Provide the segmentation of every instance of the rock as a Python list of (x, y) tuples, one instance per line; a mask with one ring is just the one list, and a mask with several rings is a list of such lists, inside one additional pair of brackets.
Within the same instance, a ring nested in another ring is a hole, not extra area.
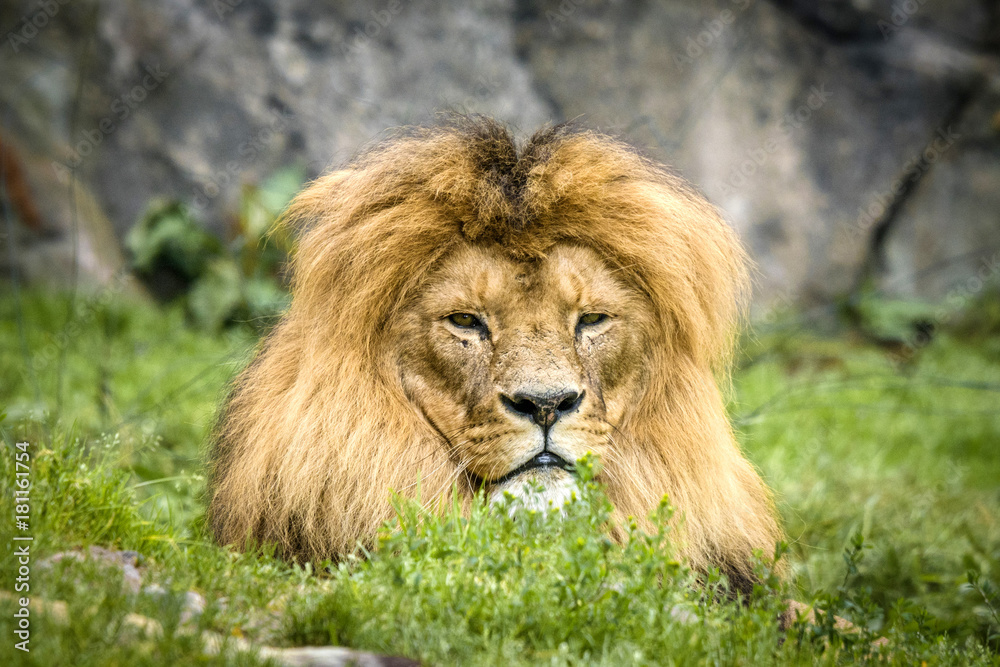
[[(359, 667), (407, 667), (419, 665), (416, 661), (396, 656), (386, 656), (346, 648), (325, 646), (281, 648), (254, 645), (245, 639), (233, 637), (225, 638), (215, 633), (206, 631), (201, 634), (206, 654), (216, 655), (227, 647), (238, 652), (254, 651), (287, 667), (345, 667), (352, 665)], [(167, 589), (158, 584), (141, 585), (142, 579), (137, 567), (141, 557), (137, 552), (112, 550), (92, 545), (87, 551), (77, 550), (56, 553), (40, 562), (42, 569), (68, 559), (82, 561), (89, 558), (122, 568), (126, 590), (152, 596), (168, 595)], [(200, 593), (191, 590), (186, 591), (180, 617), (179, 632), (185, 634), (197, 631), (196, 620), (206, 609), (206, 600)], [(48, 615), (61, 624), (70, 623), (65, 602), (32, 599), (32, 611)], [(124, 619), (124, 623), (148, 636), (159, 637), (163, 632), (162, 624), (158, 620), (130, 612)]]
[(962, 308), (1000, 277), (1000, 159), (1000, 78), (997, 74), (986, 87), (972, 98), (962, 118), (954, 127), (954, 144), (942, 150), (931, 144), (926, 155), (934, 162), (903, 206), (887, 235), (881, 261), (880, 286), (884, 292), (897, 296), (943, 299), (949, 311)]
[[(526, 133), (545, 123), (581, 116), (591, 125), (616, 132), (676, 168), (719, 205), (740, 233), (759, 265), (757, 304), (829, 302), (868, 280), (894, 293), (935, 299), (981, 273), (983, 257), (962, 254), (1000, 245), (1000, 225), (993, 223), (997, 156), (996, 79), (1000, 71), (1000, 6), (990, 0), (936, 3), (925, 0), (680, 0), (670, 3), (578, 0), (344, 1), (319, 5), (301, 0), (167, 0), (157, 3), (64, 4), (25, 42), (7, 40), (14, 55), (0, 60), (0, 102), (6, 110), (0, 140), (20, 162), (31, 200), (9, 198), (21, 223), (8, 235), (17, 267), (29, 281), (71, 282), (75, 266), (94, 282), (105, 283), (124, 266), (118, 240), (157, 195), (186, 201), (215, 233), (228, 235), (244, 183), (258, 183), (278, 168), (298, 163), (313, 177), (396, 125), (427, 121), (441, 108), (491, 113)], [(27, 0), (0, 7), (0, 19), (19, 37), (40, 6)], [(940, 159), (922, 165), (918, 159), (938, 137), (961, 134)]]
[[(278, 664), (290, 667), (415, 667), (421, 664), (411, 659), (399, 656), (389, 656), (339, 647), (307, 647), (279, 648), (256, 645), (242, 638), (224, 637), (216, 633), (206, 631), (201, 633), (204, 654), (214, 656), (227, 650), (228, 654), (247, 652), (255, 653)], [(30, 603), (31, 613), (47, 616), (49, 621), (62, 625), (71, 623), (68, 605), (63, 601), (32, 597)], [(122, 618), (123, 626), (130, 628), (149, 638), (163, 638), (163, 626), (158, 620), (135, 613), (128, 613)], [(176, 632), (181, 635), (190, 634), (196, 630), (192, 625), (182, 625)], [(0, 591), (0, 600), (14, 600), (14, 595), (6, 591)]]
[(532, 95), (530, 75), (514, 55), (510, 2), (481, 0), (474, 3), (346, 2), (321, 6), (301, 0), (270, 3), (239, 2), (208, 4), (191, 0), (172, 0), (152, 6), (108, 4), (99, 24), (102, 41), (114, 50), (112, 73), (105, 82), (109, 95), (130, 89), (148, 67), (162, 73), (162, 80), (137, 110), (135, 119), (110, 136), (96, 165), (95, 183), (120, 231), (135, 221), (152, 196), (166, 194), (192, 201), (218, 232), (222, 230), (244, 182), (257, 182), (284, 164), (305, 163), (310, 177), (347, 158), (388, 127), (428, 120), (440, 108), (453, 106), (489, 111), (517, 125), (532, 127), (548, 120), (547, 110)]
[[(388, 127), (430, 120), (442, 108), (488, 112), (527, 129), (549, 120), (548, 108), (533, 92), (530, 75), (515, 53), (511, 0), (434, 3), (394, 0), (374, 4), (357, 1), (320, 6), (301, 0), (277, 2), (169, 0), (156, 4), (100, 3), (95, 13), (64, 5), (12, 57), (0, 59), (0, 102), (12, 111), (0, 132), (0, 141), (16, 136), (37, 200), (67, 207), (69, 175), (75, 175), (77, 191), (92, 193), (99, 206), (76, 218), (43, 210), (43, 218), (58, 240), (57, 246), (31, 235), (18, 234), (16, 255), (28, 248), (37, 256), (17, 264), (32, 281), (45, 273), (44, 266), (70, 267), (72, 226), (99, 227), (95, 234), (81, 234), (81, 272), (85, 280), (103, 284), (121, 263), (119, 246), (108, 238), (122, 237), (156, 195), (189, 202), (216, 233), (225, 235), (243, 183), (256, 183), (280, 167), (298, 163), (312, 176), (345, 159)], [(19, 25), (38, 10), (34, 2), (0, 9), (3, 25)], [(114, 257), (92, 260), (89, 255), (108, 248)], [(72, 282), (72, 272), (63, 268), (58, 282)], [(50, 186), (56, 174), (66, 181), (58, 188)]]
[(90, 546), (87, 551), (77, 550), (56, 553), (46, 558), (39, 563), (42, 568), (51, 567), (52, 564), (67, 560), (83, 561), (89, 559), (98, 561), (121, 569), (123, 577), (123, 585), (128, 592), (138, 593), (141, 587), (142, 577), (138, 569), (140, 555), (134, 551), (124, 551), (112, 550), (97, 546)]
[[(878, 22), (894, 12), (889, 3), (856, 3), (731, 1), (634, 4), (628, 7), (571, 3), (575, 9), (558, 18), (550, 11), (535, 11), (522, 23), (520, 39), (540, 87), (564, 117), (585, 114), (594, 125), (621, 130), (657, 158), (674, 164), (724, 210), (744, 238), (759, 266), (758, 301), (790, 300), (824, 302), (853, 289), (867, 268), (881, 221), (863, 212), (889, 192), (912, 158), (947, 127), (961, 101), (999, 64), (995, 52), (986, 57), (977, 45), (996, 45), (996, 10), (981, 2), (972, 13), (921, 6), (911, 20), (901, 20), (883, 35)], [(972, 218), (949, 216), (964, 236), (986, 246), (1000, 241), (1000, 225), (988, 230)], [(971, 45), (943, 38), (961, 17)], [(984, 153), (995, 160), (996, 149)]]
[[(184, 593), (184, 602), (181, 608), (181, 612), (179, 621), (182, 627), (187, 627), (197, 619), (204, 612), (207, 603), (204, 597), (199, 593), (193, 590), (189, 590)], [(146, 586), (142, 587), (141, 592), (145, 595), (159, 597), (167, 595), (168, 591), (162, 586), (158, 584), (151, 584)]]
[(407, 658), (396, 656), (386, 656), (336, 647), (298, 647), (285, 649), (262, 648), (260, 654), (264, 657), (273, 658), (281, 664), (290, 667), (345, 667), (352, 665), (359, 667), (417, 667), (419, 662)]

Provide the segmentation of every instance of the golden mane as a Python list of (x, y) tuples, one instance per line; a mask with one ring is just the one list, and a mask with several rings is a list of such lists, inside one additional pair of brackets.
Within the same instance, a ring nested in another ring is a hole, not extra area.
[(557, 242), (589, 246), (653, 303), (656, 329), (645, 396), (619, 430), (631, 443), (604, 482), (619, 519), (632, 515), (641, 523), (666, 493), (684, 520), (684, 555), (697, 569), (715, 565), (742, 579), (754, 548), (769, 552), (780, 535), (768, 491), (735, 444), (714, 374), (726, 373), (748, 284), (745, 254), (735, 236), (713, 207), (678, 178), (613, 138), (564, 124), (538, 132), (520, 148), (502, 125), (484, 117), (455, 117), (436, 127), (401, 131), (337, 171), (316, 180), (291, 203), (285, 218), (302, 229), (292, 268), (292, 303), (286, 315), (262, 345), (254, 362), (238, 377), (217, 430), (211, 465), (209, 521), (219, 542), (243, 545), (248, 538), (277, 543), (283, 555), (308, 559), (332, 557), (352, 551), (358, 541), (370, 543), (381, 523), (391, 516), (389, 489), (413, 493), (419, 476), (424, 501), (450, 493), (457, 474), (440, 439), (404, 396), (387, 333), (394, 315), (446, 253), (460, 242), (482, 244), (519, 258), (543, 257)]

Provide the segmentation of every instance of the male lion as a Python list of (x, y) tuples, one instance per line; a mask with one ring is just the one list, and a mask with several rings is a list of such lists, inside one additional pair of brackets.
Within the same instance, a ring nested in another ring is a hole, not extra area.
[(718, 566), (741, 591), (753, 584), (750, 562), (755, 548), (769, 553), (780, 536), (768, 490), (735, 444), (714, 375), (726, 372), (747, 277), (745, 256), (735, 236), (710, 205), (680, 180), (614, 139), (565, 124), (538, 132), (519, 149), (505, 127), (486, 117), (455, 117), (438, 127), (403, 131), (302, 191), (289, 207), (286, 219), (303, 227), (293, 265), (292, 306), (235, 385), (217, 431), (212, 461), (210, 522), (219, 542), (241, 545), (249, 538), (277, 543), (283, 555), (307, 559), (337, 556), (371, 540), (391, 513), (389, 490), (414, 493), (419, 483), (424, 501), (450, 494), (454, 484), (466, 498), (476, 491), (521, 493), (530, 479), (542, 483), (546, 498), (561, 503), (573, 486), (572, 462), (591, 451), (603, 461), (602, 479), (620, 520), (633, 515), (641, 524), (666, 493), (679, 512), (682, 555), (697, 569)]

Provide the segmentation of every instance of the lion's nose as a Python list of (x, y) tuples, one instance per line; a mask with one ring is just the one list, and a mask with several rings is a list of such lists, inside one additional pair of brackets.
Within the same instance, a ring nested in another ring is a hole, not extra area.
[(585, 392), (577, 392), (571, 390), (542, 394), (517, 393), (511, 396), (501, 394), (501, 400), (506, 407), (513, 412), (530, 418), (543, 429), (550, 427), (562, 416), (577, 409), (583, 399)]

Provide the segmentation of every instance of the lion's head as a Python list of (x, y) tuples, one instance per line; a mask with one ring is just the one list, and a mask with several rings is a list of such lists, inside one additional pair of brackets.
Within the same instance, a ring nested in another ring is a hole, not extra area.
[(569, 490), (567, 469), (588, 451), (608, 460), (615, 459), (615, 428), (621, 424), (629, 406), (638, 403), (649, 376), (643, 366), (651, 322), (651, 305), (638, 290), (621, 281), (593, 249), (569, 243), (555, 244), (543, 259), (515, 260), (497, 248), (461, 243), (433, 269), (426, 282), (397, 317), (400, 379), (408, 398), (439, 435), (459, 469), (494, 493), (505, 490), (521, 494), (526, 476), (540, 478), (555, 495)]
[(719, 566), (740, 584), (748, 582), (753, 549), (769, 550), (780, 536), (767, 490), (734, 442), (715, 377), (726, 372), (746, 280), (745, 257), (735, 237), (713, 208), (677, 178), (609, 137), (563, 125), (540, 132), (519, 148), (505, 129), (490, 119), (458, 117), (438, 127), (402, 132), (307, 188), (290, 206), (287, 219), (303, 228), (294, 262), (291, 308), (236, 383), (219, 427), (213, 457), (210, 520), (220, 542), (242, 544), (248, 537), (277, 543), (285, 555), (308, 558), (336, 556), (372, 539), (380, 523), (391, 516), (390, 489), (434, 502), (457, 486), (467, 498), (484, 486), (488, 493), (519, 492), (529, 479), (541, 483), (548, 499), (560, 501), (573, 484), (571, 464), (588, 451), (602, 458), (604, 484), (620, 518), (631, 515), (641, 523), (666, 493), (682, 517), (683, 553), (695, 567)]

